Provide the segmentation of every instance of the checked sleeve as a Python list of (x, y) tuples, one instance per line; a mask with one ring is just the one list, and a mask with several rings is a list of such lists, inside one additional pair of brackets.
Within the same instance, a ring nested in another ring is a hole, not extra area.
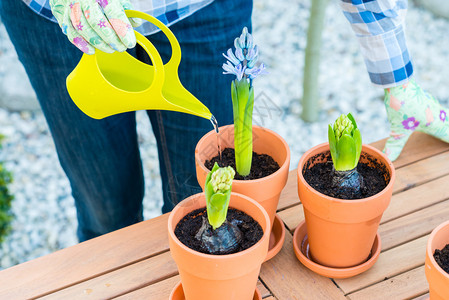
[[(142, 11), (151, 15), (157, 18), (166, 25), (169, 26), (189, 16), (213, 2), (213, 0), (130, 0), (133, 9)], [(21, 0), (26, 4), (34, 11), (43, 17), (54, 22), (57, 22), (51, 11), (49, 0)], [(157, 27), (151, 23), (144, 21), (140, 27), (135, 29), (144, 35), (150, 35), (160, 30)], [(1, 1), (21, 1), (19, 0), (0, 0)]]
[(405, 31), (405, 17), (407, 10), (407, 0), (341, 0), (340, 3), (343, 13), (349, 22), (358, 39), (367, 69), (370, 78), (373, 84), (386, 88), (397, 86), (407, 82), (413, 73), (413, 67), (406, 42)]

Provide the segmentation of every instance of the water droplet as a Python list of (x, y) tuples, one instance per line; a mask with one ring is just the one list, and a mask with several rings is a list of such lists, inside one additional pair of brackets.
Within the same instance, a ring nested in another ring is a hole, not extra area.
[(212, 115), (210, 120), (215, 130), (217, 138), (217, 144), (219, 160), (221, 163), (222, 159), (221, 141), (221, 140), (219, 132), (218, 122), (216, 118)]

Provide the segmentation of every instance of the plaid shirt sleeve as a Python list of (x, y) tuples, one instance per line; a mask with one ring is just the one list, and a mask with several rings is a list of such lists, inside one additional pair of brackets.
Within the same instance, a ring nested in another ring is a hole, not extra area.
[[(169, 26), (191, 15), (195, 12), (213, 2), (213, 0), (131, 0), (134, 9), (139, 10), (154, 16), (164, 23), (165, 25)], [(50, 7), (49, 0), (23, 0), (32, 10), (49, 20), (57, 22), (52, 13)], [(143, 22), (136, 30), (145, 35), (150, 35), (160, 30), (154, 25), (148, 22)]]
[(370, 78), (373, 84), (386, 88), (400, 85), (408, 81), (413, 73), (413, 68), (405, 37), (405, 26), (404, 22), (407, 9), (407, 0), (341, 0), (340, 4), (344, 14), (350, 23), (353, 30), (356, 33)]
[(23, 0), (31, 9), (40, 15), (54, 22), (56, 22), (56, 20), (53, 15), (50, 8), (49, 0)]

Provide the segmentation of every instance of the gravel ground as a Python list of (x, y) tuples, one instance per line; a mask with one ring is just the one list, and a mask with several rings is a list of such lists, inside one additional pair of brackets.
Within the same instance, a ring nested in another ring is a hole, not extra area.
[[(365, 142), (370, 143), (388, 135), (388, 125), (382, 100), (383, 91), (370, 84), (357, 44), (349, 25), (339, 10), (337, 1), (330, 1), (326, 14), (326, 23), (323, 35), (323, 52), (320, 76), (320, 113), (318, 122), (311, 124), (303, 122), (299, 117), (301, 110), (300, 100), (302, 89), (304, 52), (310, 0), (279, 1), (273, 0), (255, 0), (253, 18), (255, 39), (261, 50), (261, 60), (268, 65), (270, 74), (256, 80), (255, 86), (256, 96), (254, 122), (274, 130), (286, 139), (291, 148), (291, 168), (295, 168), (301, 155), (309, 148), (326, 140), (327, 124), (336, 119), (339, 114), (352, 111), (356, 117)], [(0, 247), (0, 270), (78, 243), (76, 236), (76, 214), (69, 184), (58, 162), (56, 153), (45, 120), (39, 111), (25, 111), (13, 112), (0, 108), (0, 133), (7, 137), (0, 158), (13, 173), (15, 180), (10, 189), (15, 196), (13, 210), (16, 216), (13, 224), (13, 232)], [(444, 63), (449, 60), (449, 41), (446, 37), (449, 21), (435, 16), (411, 3), (407, 19), (409, 49), (414, 59), (416, 77), (423, 87), (447, 105), (449, 101), (449, 91), (447, 83), (449, 72)], [(139, 112), (137, 116), (139, 137), (146, 179), (145, 218), (149, 219), (160, 214), (162, 199), (160, 178), (155, 140), (145, 113)], [(29, 84), (23, 81), (23, 70), (18, 62), (2, 27), (0, 27), (0, 99), (10, 94), (27, 97), (22, 91), (30, 91)]]

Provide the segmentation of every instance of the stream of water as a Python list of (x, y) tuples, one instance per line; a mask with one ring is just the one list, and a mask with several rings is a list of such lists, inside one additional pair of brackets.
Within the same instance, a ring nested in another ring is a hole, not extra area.
[(214, 128), (216, 134), (217, 140), (217, 144), (219, 160), (221, 163), (222, 159), (222, 155), (221, 142), (219, 131), (219, 128), (217, 119), (212, 115), (210, 120)]

